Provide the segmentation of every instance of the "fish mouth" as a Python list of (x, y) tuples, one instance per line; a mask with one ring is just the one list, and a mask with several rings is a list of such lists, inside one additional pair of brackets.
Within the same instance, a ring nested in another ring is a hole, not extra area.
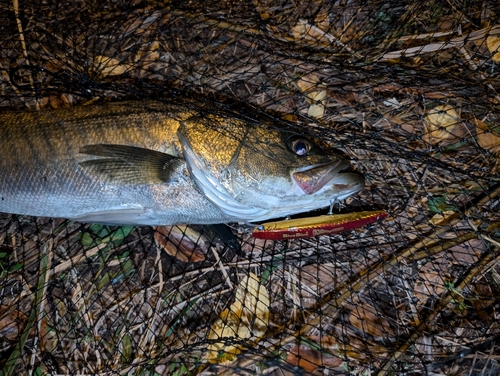
[(315, 165), (303, 170), (297, 171), (292, 174), (293, 179), (303, 192), (309, 195), (316, 193), (329, 183), (334, 187), (336, 191), (353, 191), (353, 193), (361, 190), (364, 185), (364, 176), (356, 172), (348, 171), (350, 164), (344, 160), (334, 162), (325, 164)]

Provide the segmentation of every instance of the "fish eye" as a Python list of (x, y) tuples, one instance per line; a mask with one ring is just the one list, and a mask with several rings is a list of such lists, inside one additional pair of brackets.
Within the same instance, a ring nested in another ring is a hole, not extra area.
[(294, 138), (290, 140), (289, 141), (289, 147), (293, 152), (299, 156), (306, 156), (309, 152), (311, 149), (311, 144), (308, 140), (301, 138)]

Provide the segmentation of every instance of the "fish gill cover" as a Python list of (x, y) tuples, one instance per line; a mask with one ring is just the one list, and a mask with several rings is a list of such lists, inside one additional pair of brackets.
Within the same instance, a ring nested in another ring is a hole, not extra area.
[[(252, 225), (232, 223), (228, 227), (172, 226), (145, 227), (84, 224), (67, 220), (4, 214), (0, 215), (0, 374), (118, 374), (123, 375), (264, 374), (268, 375), (319, 374), (385, 375), (456, 374), (492, 375), (499, 374), (500, 244), (499, 219), (500, 87), (500, 4), (496, 1), (328, 1), (255, 0), (251, 1), (5, 1), (0, 4), (0, 109), (30, 111), (131, 100), (188, 103), (191, 109), (212, 116), (232, 114), (244, 119), (263, 119), (280, 129), (314, 137), (347, 155), (353, 168), (365, 176), (365, 189), (334, 205), (335, 214), (382, 209), (391, 215), (385, 221), (343, 233), (296, 240), (266, 241), (251, 237)], [(307, 215), (326, 215), (328, 208)]]

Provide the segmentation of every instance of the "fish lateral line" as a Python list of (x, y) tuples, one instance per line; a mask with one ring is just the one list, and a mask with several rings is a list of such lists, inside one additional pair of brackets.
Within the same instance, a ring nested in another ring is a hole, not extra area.
[(272, 240), (281, 240), (307, 238), (323, 235), (328, 235), (347, 231), (370, 224), (388, 217), (388, 213), (384, 211), (364, 211), (344, 214), (326, 215), (279, 221), (265, 223), (254, 228), (252, 236), (259, 239)]

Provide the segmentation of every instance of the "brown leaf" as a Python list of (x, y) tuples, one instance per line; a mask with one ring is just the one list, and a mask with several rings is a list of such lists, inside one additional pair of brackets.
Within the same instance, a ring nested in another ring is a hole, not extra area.
[(39, 332), (41, 349), (46, 352), (53, 352), (57, 347), (58, 339), (55, 330), (50, 327), (45, 317), (42, 317), (40, 325), (40, 334)]
[(404, 119), (398, 116), (391, 115), (390, 113), (387, 113), (372, 126), (377, 127), (382, 127), (388, 130), (400, 129), (405, 133), (414, 134), (415, 125), (415, 121)]
[(316, 263), (308, 265), (301, 268), (299, 272), (300, 282), (305, 288), (301, 288), (300, 300), (300, 304), (303, 308), (308, 309), (317, 304), (319, 298), (333, 289), (339, 272), (337, 267), (332, 264), (319, 264)]
[(0, 306), (0, 338), (10, 341), (18, 340), (27, 322), (27, 316), (23, 313), (15, 309), (11, 309), (5, 306)]
[(484, 320), (488, 322), (494, 320), (492, 316), (485, 312), (485, 310), (495, 303), (496, 294), (492, 289), (489, 283), (483, 278), (482, 280), (476, 283), (473, 287), (474, 297), (471, 301), (471, 303), (475, 310), (478, 315)]
[(423, 228), (428, 226), (428, 224), (436, 225), (438, 226), (443, 222), (447, 221), (451, 216), (455, 214), (455, 211), (452, 211), (446, 210), (441, 213), (438, 213), (429, 219), (428, 223), (423, 223), (421, 227)]
[(349, 320), (352, 325), (364, 333), (377, 337), (392, 337), (394, 334), (387, 320), (382, 317), (377, 316), (375, 308), (365, 303), (359, 303), (350, 313)]
[(335, 337), (326, 335), (320, 336), (312, 335), (309, 339), (319, 344), (331, 354), (340, 356), (340, 354), (349, 358), (357, 360), (367, 359), (367, 353), (376, 354), (382, 357), (386, 356), (389, 350), (385, 347), (372, 341), (368, 341), (358, 336), (355, 337), (351, 336), (343, 337), (342, 342), (337, 341)]
[(58, 96), (55, 95), (51, 95), (48, 99), (48, 103), (52, 109), (72, 107), (71, 106), (74, 102), (75, 104), (75, 98), (70, 94), (62, 94)]
[(424, 264), (419, 270), (417, 278), (414, 285), (414, 293), (419, 302), (420, 305), (425, 304), (429, 297), (439, 298), (444, 289), (444, 277), (445, 271), (448, 267), (448, 265), (443, 258)]
[(255, 253), (262, 252), (269, 249), (273, 249), (275, 246), (275, 241), (271, 240), (261, 239), (256, 238), (250, 235), (248, 235), (243, 237), (243, 241), (241, 247), (243, 252), (250, 253)]
[(448, 259), (454, 264), (470, 266), (478, 261), (480, 253), (486, 249), (484, 242), (480, 239), (472, 239), (468, 241), (458, 245), (454, 246), (447, 251), (449, 255)]
[(480, 147), (493, 153), (500, 153), (500, 137), (490, 130), (487, 124), (475, 118), (477, 137), (478, 143)]
[(303, 76), (297, 81), (297, 85), (301, 92), (305, 94), (309, 99), (312, 99), (310, 95), (314, 95), (311, 93), (315, 93), (315, 88), (317, 88), (320, 84), (320, 80), (316, 74), (311, 73)]
[(203, 235), (186, 225), (180, 225), (176, 226), (158, 226), (154, 228), (154, 238), (159, 246), (160, 246), (170, 255), (183, 262), (198, 262), (204, 260), (209, 248), (209, 240)]
[(320, 351), (312, 349), (305, 345), (295, 345), (290, 351), (287, 356), (286, 360), (289, 364), (300, 367), (305, 371), (309, 373), (313, 373), (318, 367), (323, 366), (336, 367), (340, 366), (343, 362), (343, 360), (337, 357), (327, 354), (321, 353)]

